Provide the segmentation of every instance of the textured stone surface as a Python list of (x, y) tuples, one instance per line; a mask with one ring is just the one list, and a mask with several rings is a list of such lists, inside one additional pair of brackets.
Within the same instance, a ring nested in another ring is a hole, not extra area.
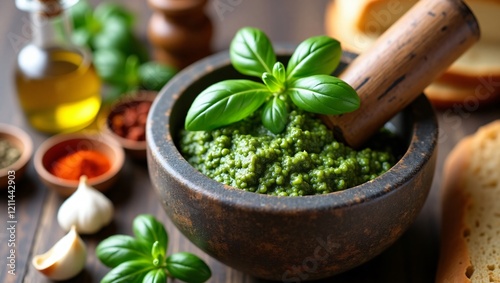
[[(181, 156), (175, 144), (179, 130), (183, 127), (185, 114), (195, 96), (208, 85), (223, 79), (242, 77), (229, 64), (228, 53), (219, 53), (187, 68), (174, 78), (160, 93), (151, 110), (147, 126), (148, 162), (151, 179), (168, 216), (186, 237), (207, 253), (227, 265), (260, 278), (288, 281), (324, 278), (350, 269), (373, 258), (397, 240), (413, 221), (422, 207), (429, 191), (434, 173), (438, 132), (436, 120), (432, 108), (423, 94), (397, 117), (394, 123), (409, 145), (403, 157), (389, 172), (369, 182), (344, 191), (323, 195), (292, 198), (261, 195), (228, 187), (206, 177), (197, 171)], [(347, 62), (353, 55), (346, 54), (342, 62)]]

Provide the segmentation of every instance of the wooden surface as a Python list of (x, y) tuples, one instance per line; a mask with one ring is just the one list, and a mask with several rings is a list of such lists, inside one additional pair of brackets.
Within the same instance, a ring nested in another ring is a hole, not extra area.
[[(499, 104), (478, 109), (477, 100), (471, 99), (466, 107), (460, 106), (437, 112), (441, 129), (437, 169), (430, 195), (421, 213), (416, 221), (400, 240), (374, 260), (347, 273), (319, 282), (433, 282), (438, 255), (439, 239), (439, 186), (444, 158), (460, 138), (475, 131), (479, 126), (500, 117)], [(30, 262), (33, 255), (44, 252), (65, 234), (57, 224), (56, 213), (63, 200), (40, 183), (31, 162), (24, 180), (16, 180), (16, 192), (15, 275), (8, 274), (7, 257), (11, 248), (7, 245), (10, 235), (8, 231), (7, 192), (3, 191), (0, 200), (0, 263), (0, 282), (50, 282), (34, 270)], [(98, 282), (109, 271), (94, 256), (95, 246), (99, 241), (112, 234), (131, 234), (131, 221), (138, 213), (152, 213), (165, 223), (170, 237), (169, 252), (190, 251), (202, 256), (213, 270), (213, 276), (209, 282), (264, 282), (247, 276), (224, 265), (204, 254), (185, 239), (167, 219), (151, 186), (146, 164), (127, 160), (118, 184), (109, 191), (108, 196), (115, 203), (116, 211), (112, 224), (95, 235), (82, 237), (88, 246), (89, 256), (85, 270), (70, 282)], [(305, 1), (297, 0), (259, 0), (245, 1), (214, 0), (207, 7), (215, 26), (214, 50), (226, 49), (237, 28), (250, 25), (264, 29), (270, 36), (272, 41), (297, 43), (310, 36), (324, 33), (323, 24), (326, 0)], [(16, 54), (22, 44), (29, 36), (29, 21), (28, 15), (15, 9), (14, 1), (1, 1), (0, 6), (0, 39), (0, 123), (12, 124), (26, 129), (34, 141), (35, 149), (48, 136), (32, 130), (28, 125), (19, 107), (13, 84), (13, 67)], [(139, 16), (137, 30), (144, 39), (148, 19), (151, 12), (144, 1), (122, 1)]]

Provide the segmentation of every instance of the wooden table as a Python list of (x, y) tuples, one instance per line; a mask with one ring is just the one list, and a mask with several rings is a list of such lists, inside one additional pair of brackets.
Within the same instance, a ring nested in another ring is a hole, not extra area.
[[(438, 162), (434, 182), (426, 204), (413, 226), (388, 250), (368, 263), (344, 274), (319, 282), (433, 282), (438, 254), (440, 213), (439, 188), (444, 158), (460, 138), (475, 131), (479, 126), (500, 117), (497, 105), (479, 109), (472, 99), (467, 107), (458, 106), (454, 108), (437, 112), (441, 129), (440, 133)], [(96, 259), (94, 254), (96, 243), (108, 236), (114, 234), (131, 234), (131, 221), (139, 213), (151, 213), (164, 222), (170, 237), (169, 252), (191, 251), (205, 259), (213, 271), (213, 276), (209, 282), (262, 282), (223, 265), (202, 252), (181, 235), (166, 217), (151, 185), (146, 164), (127, 159), (119, 183), (109, 191), (108, 196), (115, 203), (116, 211), (112, 224), (96, 234), (82, 237), (88, 246), (89, 256), (85, 270), (69, 282), (98, 282), (109, 270)], [(3, 191), (0, 203), (0, 220), (2, 224), (0, 232), (0, 282), (50, 282), (33, 268), (30, 261), (34, 255), (44, 252), (66, 233), (57, 225), (56, 214), (63, 199), (40, 183), (30, 162), (25, 180), (17, 182), (15, 196), (17, 221), (15, 235), (15, 275), (8, 274), (5, 262), (9, 254), (7, 226), (7, 192)], [(236, 30), (247, 25), (259, 27), (266, 31), (274, 42), (286, 42), (297, 43), (310, 36), (324, 33), (323, 22), (326, 0), (305, 1), (295, 0), (279, 0), (271, 1), (261, 0), (243, 1), (214, 0), (207, 8), (213, 20), (216, 30), (214, 45), (215, 50), (226, 49)], [(13, 1), (2, 1), (0, 5), (0, 39), (0, 122), (16, 125), (27, 130), (34, 142), (35, 148), (49, 136), (35, 131), (29, 127), (20, 109), (13, 84), (13, 66), (19, 47), (19, 40), (28, 40), (29, 16), (17, 10)], [(138, 15), (137, 31), (146, 43), (145, 33), (147, 21), (151, 13), (145, 1), (121, 1)], [(229, 10), (216, 10), (215, 2), (231, 5)]]

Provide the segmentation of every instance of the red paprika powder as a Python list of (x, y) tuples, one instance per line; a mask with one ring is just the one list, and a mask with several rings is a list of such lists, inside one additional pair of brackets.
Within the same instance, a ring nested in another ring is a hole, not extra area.
[(90, 179), (102, 175), (110, 169), (111, 165), (110, 160), (103, 154), (97, 151), (91, 150), (79, 150), (57, 159), (52, 165), (50, 172), (60, 178), (71, 180), (79, 180), (80, 176), (85, 175)]

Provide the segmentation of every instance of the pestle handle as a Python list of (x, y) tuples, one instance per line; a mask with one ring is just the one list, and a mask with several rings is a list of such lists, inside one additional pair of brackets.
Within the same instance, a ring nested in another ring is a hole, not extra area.
[(357, 92), (361, 101), (360, 108), (353, 112), (337, 116), (327, 115), (320, 116), (324, 123), (332, 130), (338, 138), (354, 148), (359, 147), (384, 125), (389, 120), (409, 104), (436, 78), (441, 74), (462, 54), (479, 39), (480, 33), (478, 24), (470, 9), (461, 0), (420, 0), (379, 38), (370, 49), (356, 58), (342, 73), (339, 77), (353, 87)]

